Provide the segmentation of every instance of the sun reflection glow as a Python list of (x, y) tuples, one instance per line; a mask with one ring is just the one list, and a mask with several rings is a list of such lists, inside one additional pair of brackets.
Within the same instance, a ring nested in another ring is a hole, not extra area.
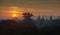
[(13, 17), (16, 17), (18, 15), (14, 14), (13, 13)]
[(23, 12), (21, 12), (19, 7), (10, 7), (10, 12), (12, 17), (18, 17), (16, 18), (21, 17)]

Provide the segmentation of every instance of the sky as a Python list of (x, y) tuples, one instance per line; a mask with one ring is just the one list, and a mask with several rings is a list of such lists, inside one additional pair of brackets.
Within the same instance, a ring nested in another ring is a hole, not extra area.
[(38, 15), (47, 16), (60, 16), (60, 0), (0, 0), (0, 17), (5, 16), (10, 16), (6, 14), (2, 14), (5, 13), (12, 13), (14, 11), (18, 12), (16, 13), (26, 12), (30, 12), (34, 15)]

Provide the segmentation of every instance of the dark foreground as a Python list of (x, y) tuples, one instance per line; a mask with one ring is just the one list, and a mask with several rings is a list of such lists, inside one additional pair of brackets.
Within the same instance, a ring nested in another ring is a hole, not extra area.
[[(25, 22), (17, 22), (15, 20), (4, 20), (4, 21), (0, 22), (0, 35), (60, 35), (60, 25), (59, 24), (60, 24), (60, 20), (54, 20), (48, 23), (50, 23), (50, 26), (45, 26), (42, 28), (37, 29), (37, 27), (32, 24), (31, 24), (31, 22), (28, 23), (28, 22), (25, 21)], [(55, 23), (53, 24), (53, 23)], [(54, 24), (56, 24), (54, 25)], [(52, 24), (52, 25), (51, 24)]]

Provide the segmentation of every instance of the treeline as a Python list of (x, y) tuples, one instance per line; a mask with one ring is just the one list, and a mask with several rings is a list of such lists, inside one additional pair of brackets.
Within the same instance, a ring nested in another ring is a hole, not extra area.
[[(50, 20), (44, 20), (44, 18), (40, 19), (39, 16), (37, 20), (33, 20), (31, 17), (34, 15), (31, 13), (23, 13), (23, 17), (24, 17), (23, 21), (17, 22), (15, 20), (11, 19), (0, 21), (0, 35), (60, 35), (60, 19), (58, 19), (52, 20), (52, 17), (50, 17)], [(38, 27), (38, 25), (39, 25), (39, 26)]]

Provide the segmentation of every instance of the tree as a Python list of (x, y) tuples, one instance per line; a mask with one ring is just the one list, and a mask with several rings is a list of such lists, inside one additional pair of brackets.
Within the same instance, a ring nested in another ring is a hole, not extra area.
[(23, 17), (26, 18), (24, 20), (28, 21), (32, 21), (31, 17), (34, 15), (31, 13), (23, 13)]
[(22, 24), (24, 28), (28, 31), (30, 31), (36, 28), (36, 27), (33, 22), (33, 19), (30, 18), (34, 15), (31, 13), (23, 13), (24, 20), (23, 20)]
[(52, 21), (52, 16), (50, 16), (50, 21)]

